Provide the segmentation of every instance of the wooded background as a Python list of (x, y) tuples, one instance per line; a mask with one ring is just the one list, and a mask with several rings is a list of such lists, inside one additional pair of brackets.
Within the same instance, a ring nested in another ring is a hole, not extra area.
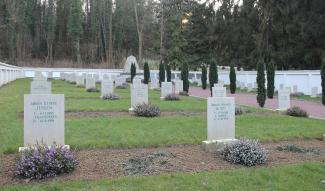
[(124, 58), (132, 54), (136, 56), (141, 66), (144, 60), (150, 60), (158, 62), (162, 60), (174, 69), (179, 69), (183, 63), (187, 63), (191, 70), (196, 70), (213, 58), (218, 64), (227, 66), (233, 64), (247, 70), (256, 68), (257, 59), (263, 58), (266, 62), (273, 60), (278, 70), (295, 69), (319, 69), (321, 61), (325, 48), (325, 5), (324, 0), (244, 0), (240, 1), (228, 0), (203, 1), (199, 2), (192, 0), (61, 0), (0, 0), (0, 60), (10, 64), (22, 66), (33, 66), (105, 68), (122, 68), (120, 64)]

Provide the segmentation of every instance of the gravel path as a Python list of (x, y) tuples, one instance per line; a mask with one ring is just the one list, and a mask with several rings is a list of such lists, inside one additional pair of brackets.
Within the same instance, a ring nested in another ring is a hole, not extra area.
[[(291, 106), (298, 106), (302, 108), (308, 112), (310, 116), (310, 117), (315, 118), (325, 119), (325, 106), (324, 106), (320, 103), (315, 102), (307, 101), (292, 99), (291, 102)], [(227, 96), (231, 97), (235, 97), (236, 103), (238, 104), (252, 106), (258, 107), (258, 105), (256, 99), (256, 95), (252, 93), (243, 93), (229, 94), (228, 92)], [(189, 94), (192, 96), (206, 98), (210, 96), (210, 92), (209, 89), (205, 90), (199, 87), (190, 87)], [(265, 108), (274, 110), (278, 108), (278, 102), (277, 98), (273, 98), (275, 99), (267, 99), (266, 101)]]

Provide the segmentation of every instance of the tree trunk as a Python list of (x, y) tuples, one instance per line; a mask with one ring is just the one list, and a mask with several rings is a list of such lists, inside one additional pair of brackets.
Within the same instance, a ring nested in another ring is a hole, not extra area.
[(160, 25), (161, 23), (160, 30), (160, 58), (162, 62), (163, 59), (163, 44), (164, 28), (164, 17), (163, 8), (163, 4), (161, 8), (162, 14), (161, 22)]
[(142, 33), (143, 29), (143, 25), (140, 26), (139, 20), (138, 16), (137, 5), (135, 1), (136, 0), (133, 0), (135, 13), (136, 24), (138, 36), (139, 44), (138, 52), (139, 60), (138, 58), (139, 62), (139, 65), (143, 64), (142, 63), (142, 53), (143, 39), (143, 35)]
[(77, 60), (77, 65), (80, 66), (81, 62), (82, 62), (80, 52), (80, 45), (79, 40), (76, 40), (75, 43), (75, 48)]
[(108, 62), (109, 68), (114, 68), (113, 61), (113, 44), (112, 35), (113, 37), (112, 30), (112, 15), (113, 17), (112, 10), (113, 7), (112, 0), (109, 0), (109, 27), (108, 25), (109, 29), (109, 33), (108, 38), (109, 42), (108, 43)]

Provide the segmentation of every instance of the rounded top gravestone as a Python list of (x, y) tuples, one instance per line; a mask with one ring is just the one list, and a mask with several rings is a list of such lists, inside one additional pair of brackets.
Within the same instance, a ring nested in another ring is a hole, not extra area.
[(123, 73), (130, 73), (131, 64), (135, 64), (137, 72), (138, 70), (139, 72), (139, 66), (137, 62), (136, 57), (132, 56), (129, 56), (126, 61), (124, 65), (124, 68)]

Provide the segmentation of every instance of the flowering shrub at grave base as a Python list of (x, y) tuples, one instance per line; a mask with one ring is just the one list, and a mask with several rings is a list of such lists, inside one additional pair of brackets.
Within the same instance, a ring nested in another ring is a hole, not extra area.
[(134, 113), (136, 116), (143, 117), (156, 117), (160, 116), (161, 112), (159, 108), (159, 107), (148, 104), (141, 104), (137, 105), (134, 109)]
[(113, 93), (109, 93), (111, 94), (107, 94), (103, 95), (102, 99), (105, 100), (119, 100), (120, 99), (118, 95)]
[(165, 100), (170, 101), (179, 101), (180, 99), (181, 98), (177, 95), (175, 94), (168, 94), (165, 98)]
[(290, 108), (286, 111), (286, 115), (297, 117), (308, 117), (308, 113), (306, 111), (299, 107), (295, 106), (294, 106)]
[(240, 106), (238, 105), (236, 105), (235, 108), (235, 115), (242, 115), (244, 112)]
[(117, 86), (114, 88), (119, 89), (127, 89), (128, 88), (128, 84), (124, 84), (122, 85)]
[(180, 94), (178, 95), (183, 96), (189, 96), (189, 94), (187, 92), (183, 91), (178, 93)]
[(299, 97), (304, 96), (304, 93), (300, 92), (294, 92), (296, 93), (291, 93), (290, 96), (295, 97)]
[(22, 151), (20, 156), (15, 166), (14, 175), (18, 177), (25, 178), (34, 179), (38, 180), (50, 177), (54, 177), (64, 173), (68, 173), (74, 170), (78, 163), (73, 153), (68, 149), (62, 146), (58, 146), (54, 145), (50, 147), (43, 145), (37, 145), (36, 148), (29, 148), (24, 151)]
[(253, 166), (258, 165), (265, 164), (268, 156), (268, 151), (263, 148), (258, 141), (254, 140), (242, 139), (232, 143), (231, 143), (225, 146), (224, 150), (222, 152), (224, 159), (229, 162), (235, 164), (239, 164), (249, 166)]
[(90, 88), (85, 91), (90, 92), (98, 92), (100, 91), (95, 88)]

